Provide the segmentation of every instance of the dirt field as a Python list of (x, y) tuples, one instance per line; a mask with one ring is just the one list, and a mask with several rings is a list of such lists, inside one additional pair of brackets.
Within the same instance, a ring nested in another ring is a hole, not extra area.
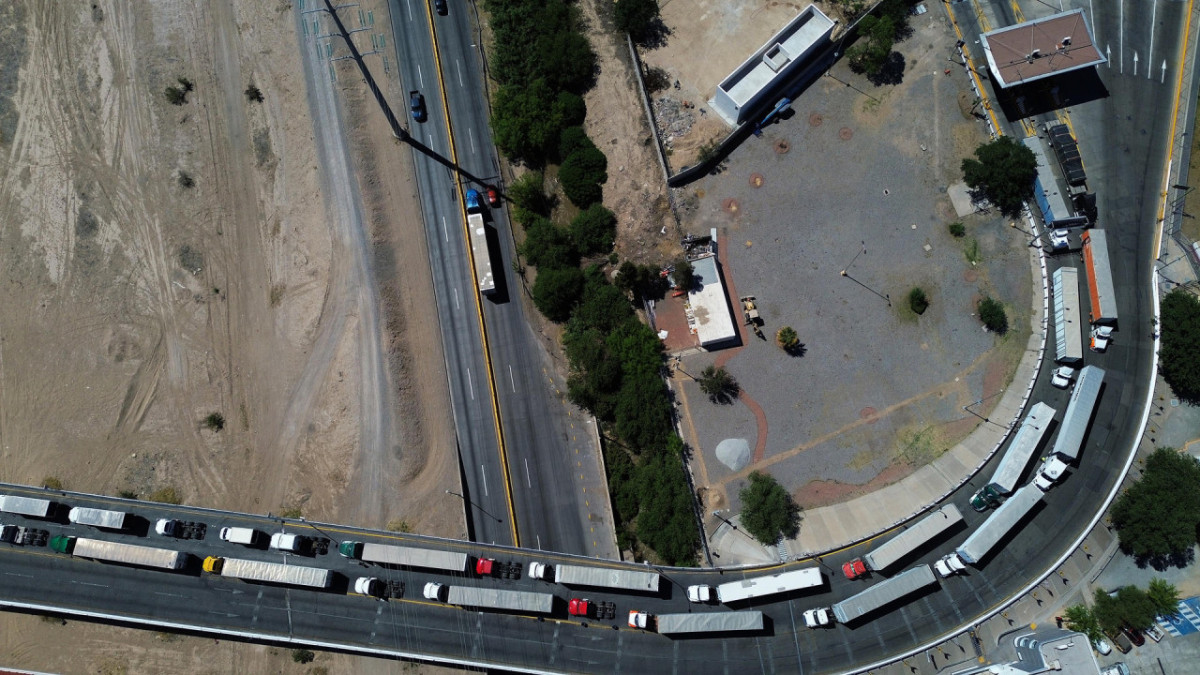
[[(462, 513), (424, 506), (459, 481), (440, 339), (426, 309), (433, 304), (421, 223), (405, 215), (417, 213), (409, 151), (395, 147), (352, 62), (340, 63), (335, 87), (355, 168), (356, 186), (333, 184), (316, 151), (320, 134), (335, 133), (312, 120), (300, 55), (315, 45), (297, 40), (296, 8), (290, 3), (66, 2), (0, 3), (0, 287), (0, 480), (36, 484), (51, 476), (70, 489), (109, 494), (130, 490), (144, 497), (171, 486), (190, 504), (259, 512), (297, 510), (309, 518), (381, 527), (402, 521), (415, 532), (463, 536)], [(60, 672), (304, 672), (284, 650), (69, 622), (66, 627), (34, 617), (0, 614), (0, 662), (8, 666)], [(324, 654), (315, 663), (331, 672), (412, 671), (406, 664)], [(163, 92), (182, 78), (193, 84), (185, 105), (171, 105)], [(376, 15), (377, 32), (387, 30), (387, 4), (378, 0), (359, 4)], [(361, 220), (342, 203), (345, 191), (361, 195)], [(224, 418), (220, 431), (203, 422), (215, 412)], [(264, 101), (250, 102), (244, 92), (253, 83)], [(403, 109), (403, 93), (389, 90), (396, 109)]]

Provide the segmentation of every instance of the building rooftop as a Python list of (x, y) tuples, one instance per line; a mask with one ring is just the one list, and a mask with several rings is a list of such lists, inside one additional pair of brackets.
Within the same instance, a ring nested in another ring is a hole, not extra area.
[(700, 346), (705, 347), (731, 341), (739, 336), (735, 325), (715, 255), (708, 255), (692, 261), (696, 283), (696, 289), (689, 292), (692, 320)]
[(804, 55), (831, 31), (835, 22), (811, 4), (786, 26), (771, 38), (753, 55), (719, 85), (719, 89), (723, 90), (738, 107), (742, 106), (764, 87), (791, 61)]
[(990, 69), (1000, 87), (1005, 88), (1104, 63), (1108, 60), (1095, 45), (1081, 8), (992, 31), (980, 36)]

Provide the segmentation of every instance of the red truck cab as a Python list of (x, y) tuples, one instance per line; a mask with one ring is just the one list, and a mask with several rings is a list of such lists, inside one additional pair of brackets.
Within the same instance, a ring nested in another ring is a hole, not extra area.
[(590, 616), (590, 600), (574, 598), (568, 602), (568, 611), (571, 616), (581, 616), (586, 617)]
[(476, 563), (476, 573), (481, 576), (489, 576), (493, 575), (495, 560), (488, 558), (479, 558)]
[(842, 570), (847, 579), (854, 580), (866, 574), (867, 569), (861, 558), (856, 558), (842, 565)]

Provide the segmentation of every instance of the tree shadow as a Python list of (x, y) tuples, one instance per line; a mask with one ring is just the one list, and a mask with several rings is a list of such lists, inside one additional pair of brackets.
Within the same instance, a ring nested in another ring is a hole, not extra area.
[(807, 346), (803, 343), (796, 343), (794, 346), (782, 348), (788, 355), (797, 358), (801, 358), (805, 356), (807, 352)]
[(636, 45), (647, 50), (653, 50), (666, 46), (673, 31), (662, 21), (660, 17), (655, 17), (646, 27), (643, 33), (634, 40)]
[(721, 405), (730, 405), (740, 396), (740, 387), (734, 386), (708, 395), (710, 402)]
[(889, 55), (883, 65), (877, 73), (868, 76), (868, 80), (877, 87), (885, 85), (898, 85), (902, 83), (906, 65), (906, 61), (903, 55), (897, 51), (893, 51)]
[(1150, 567), (1159, 572), (1163, 572), (1172, 567), (1183, 569), (1193, 563), (1195, 559), (1194, 548), (1190, 547), (1184, 551), (1178, 551), (1163, 555), (1145, 555), (1135, 557), (1135, 562), (1140, 569)]

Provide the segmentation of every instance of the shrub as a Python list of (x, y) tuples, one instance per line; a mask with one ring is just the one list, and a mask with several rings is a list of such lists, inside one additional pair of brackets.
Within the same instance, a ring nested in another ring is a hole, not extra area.
[(581, 208), (585, 208), (600, 201), (602, 197), (601, 185), (607, 181), (607, 157), (598, 149), (593, 146), (576, 151), (564, 159), (559, 171), (559, 177), (564, 193), (572, 203)]
[(696, 282), (695, 271), (693, 266), (688, 260), (681, 258), (674, 263), (674, 270), (672, 277), (677, 287), (682, 290), (689, 291), (693, 289)]
[(213, 412), (205, 417), (202, 423), (203, 427), (216, 432), (220, 432), (225, 427), (225, 417), (219, 412)]
[(181, 106), (187, 103), (187, 92), (182, 88), (172, 85), (165, 88), (165, 95), (169, 103), (177, 106)]
[(294, 662), (302, 664), (312, 663), (315, 658), (315, 653), (309, 650), (303, 649), (293, 649), (291, 655)]
[(194, 83), (190, 79), (183, 77), (178, 77), (177, 81), (184, 91), (189, 93), (194, 91)]
[(529, 171), (524, 174), (508, 187), (507, 195), (510, 203), (514, 205), (513, 218), (524, 224), (530, 224), (535, 216), (547, 217), (550, 213), (552, 205), (544, 190), (544, 175), (538, 171)]
[(540, 269), (532, 289), (534, 305), (551, 321), (561, 323), (569, 319), (572, 311), (581, 298), (584, 287), (584, 276), (582, 271), (574, 267)]
[(776, 341), (777, 345), (786, 351), (790, 351), (799, 346), (800, 342), (797, 332), (791, 326), (786, 326), (778, 330), (776, 337)]
[(966, 232), (964, 223), (960, 222), (956, 222), (949, 224), (948, 228), (951, 235), (956, 238), (964, 237)]
[(45, 488), (56, 490), (63, 490), (63, 484), (61, 480), (56, 477), (48, 476), (43, 479), (42, 483)]
[(541, 269), (575, 267), (578, 263), (579, 255), (569, 232), (546, 219), (537, 217), (526, 227), (526, 237), (519, 249), (529, 263)]
[(118, 497), (126, 499), (131, 499), (135, 500), (138, 499), (138, 493), (135, 491), (127, 489), (122, 489), (118, 491)]
[(606, 253), (612, 249), (616, 235), (616, 216), (601, 204), (594, 204), (575, 216), (570, 225), (570, 233), (576, 249), (583, 255), (593, 255)]
[(177, 490), (174, 486), (166, 486), (155, 491), (149, 496), (149, 500), (164, 503), (176, 505), (182, 504), (182, 499)]
[(591, 148), (596, 148), (594, 142), (590, 139), (582, 126), (575, 125), (567, 127), (563, 129), (560, 135), (558, 145), (558, 156), (560, 159), (565, 158), (580, 150)]
[(195, 186), (195, 182), (192, 176), (188, 173), (181, 170), (178, 175), (178, 183), (182, 188), (189, 189)]
[(1161, 307), (1161, 370), (1163, 377), (1177, 397), (1193, 405), (1200, 402), (1200, 299), (1188, 292), (1176, 289), (1164, 296)]
[(261, 103), (264, 99), (263, 95), (260, 89), (252, 83), (245, 90), (245, 95), (250, 102), (254, 102)]
[(978, 307), (980, 319), (989, 330), (998, 334), (1005, 334), (1008, 328), (1008, 319), (1002, 303), (990, 297), (984, 297), (979, 303)]
[(908, 294), (909, 305), (912, 311), (918, 315), (922, 315), (930, 305), (926, 293), (920, 287), (914, 287)]

